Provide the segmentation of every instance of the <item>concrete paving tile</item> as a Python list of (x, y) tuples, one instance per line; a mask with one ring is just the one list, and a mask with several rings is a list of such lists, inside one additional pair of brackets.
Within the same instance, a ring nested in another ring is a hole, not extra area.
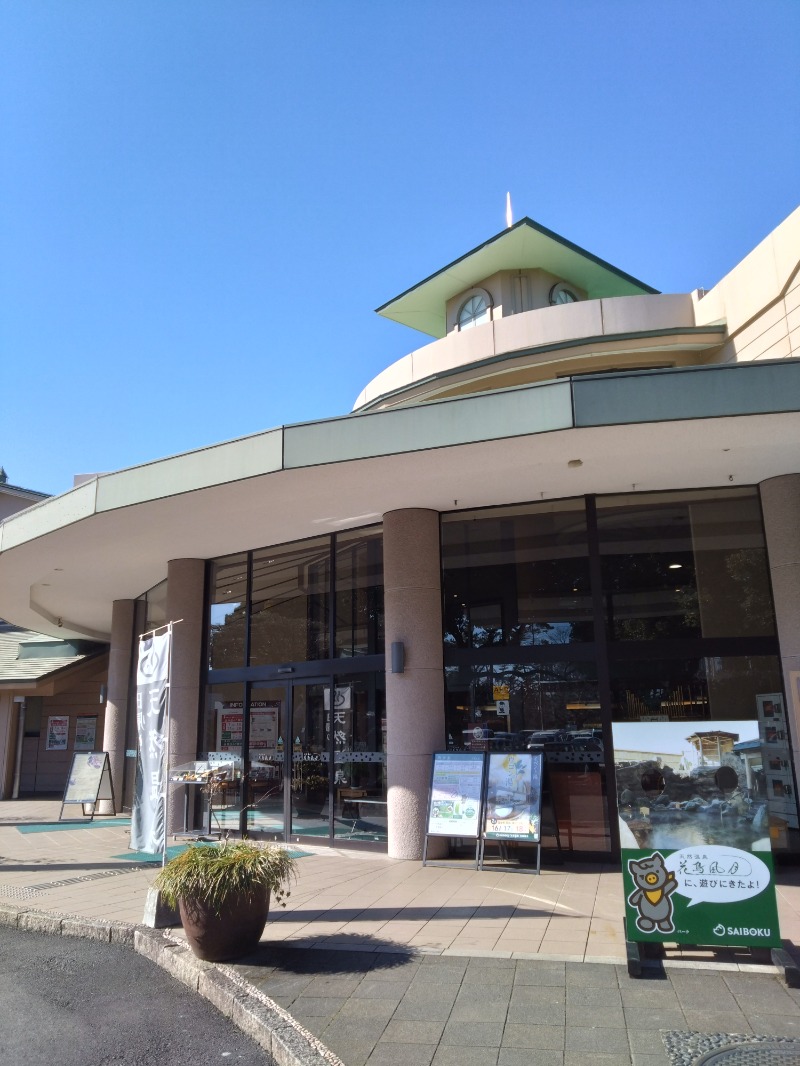
[[(455, 1046), (439, 1045), (434, 1055), (432, 1066), (496, 1066), (498, 1058), (498, 1048), (482, 1047), (469, 1048), (461, 1046)], [(530, 1066), (529, 1062), (526, 1066)]]
[(631, 1066), (631, 1057), (624, 1053), (592, 1053), (590, 1059), (587, 1058), (587, 1053), (583, 1051), (566, 1050), (564, 1056), (564, 1066), (588, 1066), (588, 1061), (594, 1066)]
[(566, 1010), (566, 1027), (571, 1026), (625, 1028), (625, 1018), (621, 1004), (617, 1006), (611, 1005), (604, 1005), (596, 1006), (572, 1004), (568, 1002)]
[(666, 1050), (661, 1032), (657, 1030), (642, 1030), (628, 1029), (628, 1037), (630, 1048), (632, 1053), (660, 1054)]
[(800, 1020), (797, 1016), (791, 1017), (783, 1017), (772, 1014), (753, 1014), (746, 1015), (753, 1033), (767, 1035), (800, 1038)]
[(644, 1006), (638, 1007), (624, 1007), (624, 1014), (627, 1026), (633, 1029), (644, 1030), (648, 1029), (655, 1030), (661, 1029), (676, 1030), (682, 1030), (687, 1028), (683, 1010), (677, 1009)]
[(568, 963), (565, 968), (565, 979), (567, 986), (580, 987), (584, 986), (617, 987), (617, 976), (615, 968), (607, 964), (593, 963)]
[(565, 1047), (565, 1052), (571, 1051), (575, 1052), (592, 1053), (593, 1062), (595, 1054), (617, 1054), (630, 1056), (627, 1032), (626, 1028), (587, 1027), (574, 1026), (566, 1028)]
[(393, 1017), (399, 1020), (414, 1019), (434, 1021), (446, 1021), (450, 1018), (453, 1007), (454, 997), (447, 996), (443, 997), (405, 997), (394, 1010)]
[[(350, 998), (345, 1000), (339, 1012), (339, 1017), (344, 1018), (353, 1017), (388, 1022), (395, 1014), (397, 1007), (393, 1000), (382, 1000), (378, 999), (362, 1000), (355, 998)], [(293, 1016), (299, 1016), (295, 1013), (301, 1004), (301, 1000), (296, 1000), (293, 1011)]]
[(589, 1008), (603, 1006), (622, 1008), (621, 993), (615, 982), (607, 986), (579, 985), (570, 984), (567, 988), (566, 1002), (568, 1007), (574, 1007)]
[(620, 990), (623, 1006), (628, 1007), (653, 1005), (673, 1009), (681, 1009), (680, 1002), (675, 992), (669, 983), (660, 984), (654, 981), (640, 979), (627, 981), (620, 985)]
[(515, 971), (515, 986), (554, 985), (565, 985), (565, 962), (551, 961), (540, 959), (534, 960), (527, 960), (518, 962)]
[(544, 1024), (540, 1025), (517, 1023), (507, 1023), (502, 1036), (502, 1047), (509, 1048), (522, 1048), (563, 1051), (565, 1038), (565, 1030), (563, 1026), (559, 1025)]
[(347, 1001), (345, 998), (324, 997), (298, 997), (293, 1004), (296, 1008), (293, 1014), (300, 1012), (306, 1017), (321, 1017), (326, 1016), (332, 1019)]
[(452, 1015), (445, 1027), (442, 1037), (442, 1043), (455, 1045), (499, 1047), (503, 1036), (503, 1020), (476, 1020), (474, 1012), (471, 1019), (455, 1019)]
[(352, 991), (352, 995), (362, 1000), (374, 999), (387, 1000), (399, 1003), (408, 990), (409, 983), (404, 981), (376, 980), (370, 976), (364, 978)]
[(566, 1022), (566, 1007), (562, 1004), (543, 1004), (536, 1006), (523, 1006), (510, 1004), (506, 1016), (506, 1023), (533, 1025), (547, 1024), (564, 1026)]
[(530, 1055), (530, 1049), (524, 1048), (518, 1048), (500, 1047), (497, 1066), (563, 1066), (564, 1059), (563, 1050), (537, 1049), (535, 1057)]
[(718, 1011), (706, 1008), (704, 1003), (701, 1010), (684, 1010), (687, 1028), (692, 1031), (707, 1033), (748, 1033), (752, 1030), (744, 1014), (740, 1011)]
[(446, 1020), (397, 1019), (393, 1018), (388, 1023), (381, 1037), (381, 1042), (392, 1042), (434, 1044), (438, 1044), (446, 1024)]
[(514, 1007), (533, 1009), (549, 1006), (564, 1006), (566, 1002), (566, 991), (563, 984), (545, 985), (530, 985), (515, 983), (510, 999), (509, 1008)]
[(670, 1066), (670, 1059), (665, 1049), (662, 1053), (632, 1053), (632, 1066)]
[(734, 997), (739, 1009), (748, 1012), (768, 1014), (798, 1014), (798, 1005), (776, 981), (766, 985), (754, 985), (742, 992), (735, 992)]

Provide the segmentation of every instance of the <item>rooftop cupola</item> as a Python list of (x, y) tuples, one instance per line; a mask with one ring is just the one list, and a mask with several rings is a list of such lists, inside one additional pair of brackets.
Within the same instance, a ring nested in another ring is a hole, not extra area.
[(497, 318), (554, 305), (620, 296), (654, 294), (658, 291), (530, 219), (525, 217), (377, 309), (378, 313), (436, 338), (484, 324)]

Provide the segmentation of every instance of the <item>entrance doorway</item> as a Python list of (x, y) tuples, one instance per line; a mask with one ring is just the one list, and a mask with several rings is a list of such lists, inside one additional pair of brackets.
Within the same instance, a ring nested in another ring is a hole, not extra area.
[(372, 673), (333, 677), (256, 681), (248, 684), (244, 704), (231, 700), (214, 701), (220, 721), (227, 713), (238, 720), (241, 732), (234, 754), (240, 755), (242, 767), (241, 787), (214, 799), (216, 827), (266, 840), (356, 844), (385, 843), (387, 836), (385, 760), (385, 721), (383, 676)]

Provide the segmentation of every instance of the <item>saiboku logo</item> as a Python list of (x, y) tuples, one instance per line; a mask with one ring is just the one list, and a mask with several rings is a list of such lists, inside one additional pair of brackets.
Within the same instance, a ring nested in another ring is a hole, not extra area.
[(771, 928), (753, 927), (726, 927), (720, 923), (713, 928), (714, 936), (721, 937), (725, 935), (739, 937), (743, 936), (762, 937), (767, 937), (771, 936)]

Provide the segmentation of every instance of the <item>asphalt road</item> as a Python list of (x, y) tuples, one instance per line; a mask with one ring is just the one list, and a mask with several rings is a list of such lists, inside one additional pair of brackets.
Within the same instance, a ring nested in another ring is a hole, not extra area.
[(22, 1066), (202, 1066), (229, 1064), (240, 1066), (266, 1066), (268, 1055), (203, 999), (132, 950), (119, 945), (24, 932), (0, 926), (0, 1062)]

